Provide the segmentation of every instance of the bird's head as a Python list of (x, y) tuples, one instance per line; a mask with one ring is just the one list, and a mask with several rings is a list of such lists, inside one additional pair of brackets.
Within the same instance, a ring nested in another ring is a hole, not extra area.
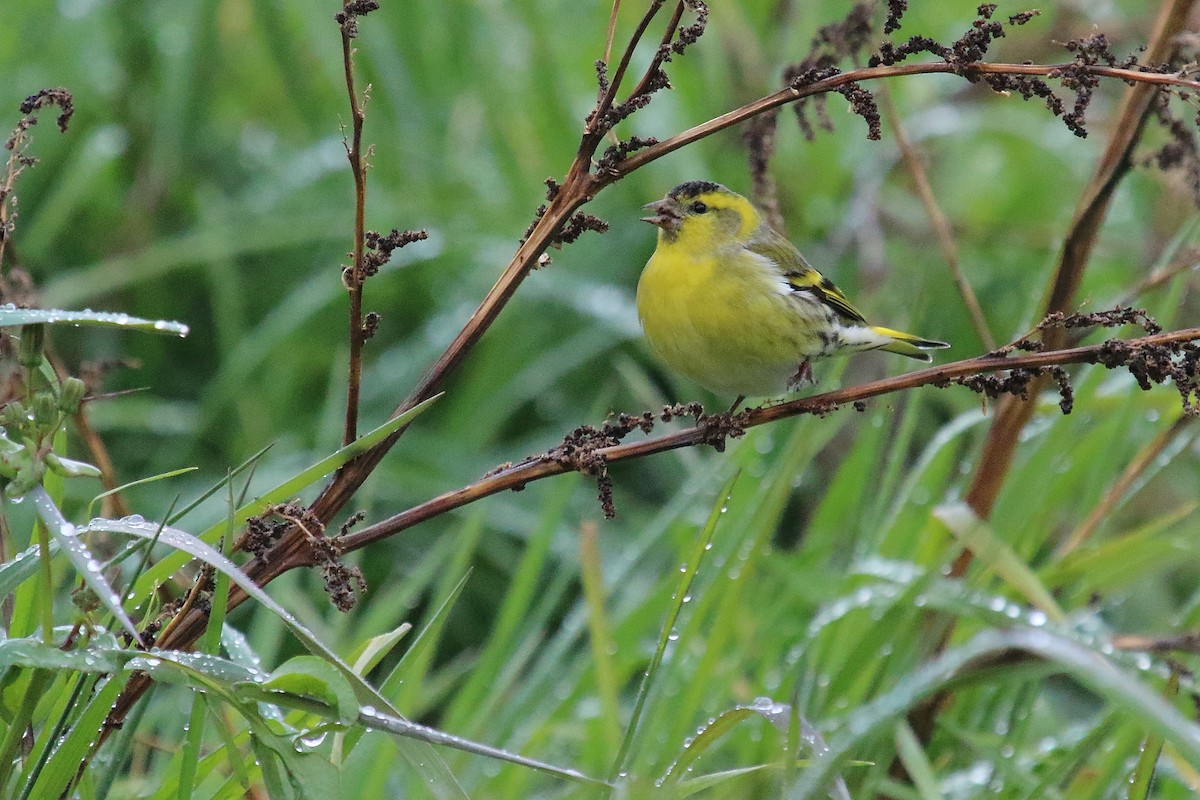
[(662, 199), (644, 206), (644, 210), (654, 211), (654, 215), (642, 219), (660, 228), (659, 243), (680, 244), (692, 248), (709, 250), (744, 243), (760, 224), (760, 214), (747, 199), (719, 184), (705, 181), (690, 181), (677, 186)]

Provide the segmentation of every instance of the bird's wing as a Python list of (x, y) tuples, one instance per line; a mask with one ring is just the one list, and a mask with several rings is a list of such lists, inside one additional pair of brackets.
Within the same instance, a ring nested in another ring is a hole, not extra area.
[(788, 285), (794, 292), (807, 292), (834, 310), (838, 315), (851, 322), (866, 323), (865, 318), (849, 301), (834, 283), (810, 265), (796, 248), (785, 237), (763, 226), (746, 245), (752, 252), (767, 259), (777, 266)]

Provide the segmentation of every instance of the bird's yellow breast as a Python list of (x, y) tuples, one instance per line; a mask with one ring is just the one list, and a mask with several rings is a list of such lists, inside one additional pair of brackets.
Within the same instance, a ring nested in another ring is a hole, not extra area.
[(643, 271), (637, 290), (637, 307), (646, 338), (657, 356), (669, 367), (719, 394), (771, 395), (781, 393), (802, 360), (821, 351), (823, 345), (816, 331), (826, 312), (788, 291), (780, 274), (760, 257), (742, 247), (694, 247), (660, 238), (658, 247)]

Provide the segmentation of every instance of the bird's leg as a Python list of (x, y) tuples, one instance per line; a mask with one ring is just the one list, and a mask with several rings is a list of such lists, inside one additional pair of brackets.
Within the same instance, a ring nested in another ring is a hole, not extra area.
[(745, 399), (745, 395), (739, 395), (733, 403), (726, 413), (728, 414), (732, 414), (737, 411), (738, 407)]
[(799, 365), (795, 374), (787, 381), (787, 389), (799, 389), (803, 383), (816, 384), (809, 359), (805, 358)]

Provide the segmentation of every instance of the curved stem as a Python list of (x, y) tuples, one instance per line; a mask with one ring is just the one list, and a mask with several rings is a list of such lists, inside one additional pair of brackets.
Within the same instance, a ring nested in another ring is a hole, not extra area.
[[(936, 366), (897, 376), (801, 398), (780, 404), (751, 409), (736, 416), (737, 426), (744, 429), (804, 414), (822, 413), (847, 404), (921, 386), (942, 385), (954, 379), (992, 372), (1094, 362), (1106, 346), (1101, 344), (1022, 355), (1006, 358), (986, 355)], [(479, 499), (505, 490), (518, 489), (533, 481), (573, 471), (570, 466), (540, 455), (459, 489), (446, 493), (342, 538), (339, 543), (344, 551), (355, 550)], [(598, 449), (596, 454), (609, 464), (709, 442), (712, 435), (710, 428), (702, 422), (692, 427), (639, 441)], [(1130, 347), (1163, 345), (1200, 339), (1200, 327), (1128, 340)]]

